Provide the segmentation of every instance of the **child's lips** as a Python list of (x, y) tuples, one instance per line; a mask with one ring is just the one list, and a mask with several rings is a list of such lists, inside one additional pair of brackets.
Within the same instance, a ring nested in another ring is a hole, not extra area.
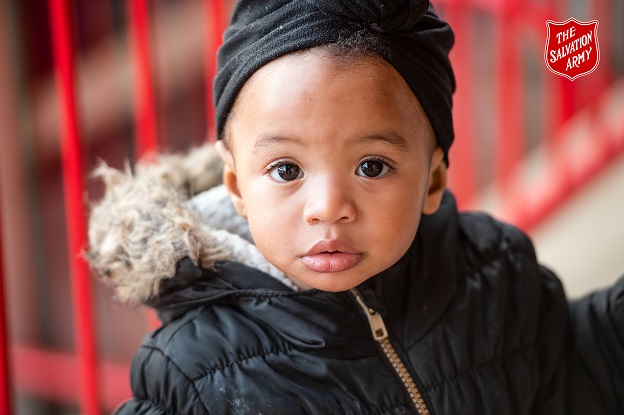
[(322, 273), (332, 273), (345, 271), (354, 267), (363, 259), (363, 254), (355, 250), (346, 242), (339, 240), (325, 240), (319, 242), (312, 247), (305, 255), (301, 257), (301, 261), (309, 268), (314, 271)]
[(314, 271), (322, 273), (332, 273), (345, 271), (354, 267), (362, 260), (363, 256), (362, 254), (355, 254), (340, 252), (333, 252), (331, 253), (327, 252), (318, 254), (305, 256), (301, 257), (301, 261), (309, 268)]

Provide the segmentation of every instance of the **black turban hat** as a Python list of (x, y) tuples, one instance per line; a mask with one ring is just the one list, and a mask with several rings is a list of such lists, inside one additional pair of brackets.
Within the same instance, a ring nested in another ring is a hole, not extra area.
[(217, 137), (221, 139), (226, 120), (237, 95), (244, 84), (256, 70), (276, 58), (298, 50), (307, 49), (333, 43), (364, 30), (379, 39), (382, 45), (379, 54), (401, 74), (418, 99), (430, 121), (438, 144), (447, 154), (454, 137), (452, 122), (452, 94), (455, 88), (455, 81), (448, 54), (454, 42), (454, 35), (449, 25), (437, 16), (427, 0), (240, 0), (235, 7), (230, 25), (224, 35), (224, 42), (218, 53), (218, 67), (214, 85)]

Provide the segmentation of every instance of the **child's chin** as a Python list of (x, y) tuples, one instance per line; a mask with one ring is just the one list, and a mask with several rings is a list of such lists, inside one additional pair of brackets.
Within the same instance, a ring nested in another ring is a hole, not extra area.
[(293, 281), (302, 289), (315, 289), (328, 292), (339, 292), (351, 290), (359, 285), (369, 278), (350, 278), (339, 275), (341, 273), (328, 273), (326, 274), (319, 274), (313, 278), (303, 278), (298, 280), (293, 278)]

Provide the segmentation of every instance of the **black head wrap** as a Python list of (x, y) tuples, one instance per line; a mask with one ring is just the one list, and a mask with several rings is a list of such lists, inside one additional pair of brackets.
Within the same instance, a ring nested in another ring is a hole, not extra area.
[(427, 0), (286, 0), (276, 1), (240, 0), (235, 7), (230, 25), (224, 35), (224, 42), (218, 53), (218, 68), (214, 86), (217, 137), (221, 139), (226, 120), (237, 95), (244, 84), (255, 71), (272, 60), (292, 52), (333, 43), (364, 30), (378, 38), (383, 46), (378, 53), (400, 73), (415, 94), (429, 119), (438, 143), (447, 154), (454, 137), (452, 122), (452, 94), (455, 88), (455, 81), (448, 54), (454, 42), (454, 35), (448, 24), (437, 17)]

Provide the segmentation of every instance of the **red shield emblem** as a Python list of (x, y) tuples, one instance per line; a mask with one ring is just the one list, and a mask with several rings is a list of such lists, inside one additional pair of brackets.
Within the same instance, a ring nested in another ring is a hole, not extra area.
[(597, 68), (600, 58), (597, 33), (598, 21), (580, 22), (573, 17), (564, 22), (546, 21), (547, 35), (544, 57), (546, 65), (551, 72), (566, 77), (572, 81), (581, 76), (589, 74)]

